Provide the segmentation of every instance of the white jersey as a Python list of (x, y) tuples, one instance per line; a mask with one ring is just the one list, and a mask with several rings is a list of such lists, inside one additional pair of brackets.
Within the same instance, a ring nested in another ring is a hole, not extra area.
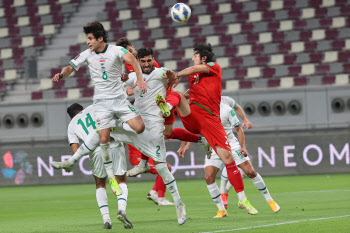
[[(85, 141), (88, 136), (89, 135), (93, 134), (97, 134), (96, 130), (96, 126), (94, 113), (94, 109), (92, 105), (91, 105), (84, 109), (74, 117), (72, 119), (68, 126), (68, 140), (70, 145), (74, 143), (78, 143), (79, 145), (79, 140)], [(110, 141), (112, 142), (111, 143), (110, 147), (114, 147), (118, 146), (119, 143)], [(95, 152), (100, 150), (100, 149), (99, 145), (95, 150)]]
[[(166, 96), (166, 89), (168, 80), (163, 77), (163, 74), (166, 70), (166, 68), (156, 68), (154, 67), (153, 71), (149, 74), (143, 74), (143, 78), (146, 83), (151, 89), (147, 89), (147, 94), (141, 94), (138, 88), (134, 88), (134, 95), (135, 99), (134, 106), (139, 112), (142, 118), (147, 120), (156, 121), (164, 121), (164, 118), (162, 117), (162, 113), (160, 109), (156, 103), (156, 95), (159, 94)], [(129, 80), (125, 84), (125, 86), (133, 86), (137, 80), (136, 73), (134, 72), (129, 75)]]
[(232, 98), (227, 96), (221, 96), (221, 103), (225, 104), (229, 106), (234, 109), (235, 109), (237, 105), (236, 101)]
[(100, 53), (97, 53), (88, 49), (84, 51), (77, 56), (68, 63), (77, 71), (82, 65), (87, 64), (89, 69), (91, 79), (92, 79), (94, 87), (94, 100), (101, 99), (110, 99), (115, 98), (121, 95), (126, 95), (122, 87), (121, 77), (123, 61), (122, 57), (128, 52), (125, 48), (118, 46), (111, 45), (107, 44), (105, 50)]

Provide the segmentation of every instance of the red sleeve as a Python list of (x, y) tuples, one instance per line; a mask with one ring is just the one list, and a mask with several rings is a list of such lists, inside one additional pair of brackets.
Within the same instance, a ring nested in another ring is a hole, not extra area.
[(125, 66), (126, 68), (129, 72), (130, 73), (134, 72), (134, 69), (132, 65), (127, 62), (125, 62)]
[(206, 64), (206, 65), (209, 69), (210, 70), (209, 75), (214, 75), (215, 73), (215, 75), (221, 72), (220, 71), (221, 68), (217, 63), (211, 62), (207, 63)]
[(160, 67), (156, 60), (154, 60), (154, 62), (153, 66), (157, 68), (161, 68)]

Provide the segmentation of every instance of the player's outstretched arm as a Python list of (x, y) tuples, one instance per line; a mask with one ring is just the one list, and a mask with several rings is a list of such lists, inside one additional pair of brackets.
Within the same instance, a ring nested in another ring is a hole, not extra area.
[(251, 129), (253, 126), (252, 124), (248, 119), (244, 111), (240, 105), (238, 103), (235, 108), (235, 111), (238, 115), (243, 121), (242, 128), (246, 127), (247, 130)]
[(138, 86), (141, 93), (143, 94), (147, 92), (147, 84), (144, 82), (140, 65), (139, 64), (135, 57), (129, 52), (122, 57), (124, 61), (125, 61), (132, 65), (136, 74), (137, 78), (137, 80), (133, 88), (137, 86)]
[(191, 75), (197, 73), (209, 73), (210, 71), (209, 67), (205, 65), (196, 65), (191, 67), (190, 67), (183, 70), (177, 73), (176, 72), (176, 77), (178, 78)]
[(62, 73), (56, 73), (52, 79), (52, 81), (57, 82), (61, 79), (68, 77), (74, 70), (74, 68), (70, 65), (66, 66), (61, 72)]

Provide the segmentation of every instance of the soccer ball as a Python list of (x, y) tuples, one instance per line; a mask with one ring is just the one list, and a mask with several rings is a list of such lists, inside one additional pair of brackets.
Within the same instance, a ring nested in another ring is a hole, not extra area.
[(184, 23), (188, 21), (191, 15), (191, 9), (187, 4), (183, 3), (176, 3), (171, 9), (171, 16), (173, 20), (174, 21), (178, 23)]

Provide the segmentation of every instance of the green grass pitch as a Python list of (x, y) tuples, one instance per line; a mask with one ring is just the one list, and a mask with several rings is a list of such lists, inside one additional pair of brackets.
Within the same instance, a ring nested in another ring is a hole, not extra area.
[[(109, 186), (107, 189), (109, 201), (109, 206), (113, 227), (109, 232), (233, 232), (333, 232), (349, 232), (350, 224), (350, 174), (330, 175), (286, 176), (264, 178), (272, 196), (281, 207), (281, 211), (277, 214), (272, 212), (262, 196), (249, 179), (244, 179), (246, 193), (250, 201), (259, 212), (256, 216), (247, 215), (246, 210), (237, 209), (237, 197), (233, 189), (230, 193), (229, 200), (228, 217), (220, 219), (212, 219), (217, 210), (208, 192), (204, 179), (177, 181), (182, 199), (187, 207), (188, 220), (183, 226), (178, 226), (174, 206), (157, 206), (153, 202), (146, 200), (146, 195), (152, 186), (154, 182), (130, 182), (127, 212), (128, 217), (134, 225), (134, 229), (124, 229), (121, 223), (116, 219), (117, 207), (116, 197), (112, 195)], [(82, 185), (60, 185), (0, 188), (0, 232), (102, 232), (103, 223), (96, 201), (94, 184), (86, 184)], [(167, 191), (166, 195), (168, 199), (173, 200)]]

